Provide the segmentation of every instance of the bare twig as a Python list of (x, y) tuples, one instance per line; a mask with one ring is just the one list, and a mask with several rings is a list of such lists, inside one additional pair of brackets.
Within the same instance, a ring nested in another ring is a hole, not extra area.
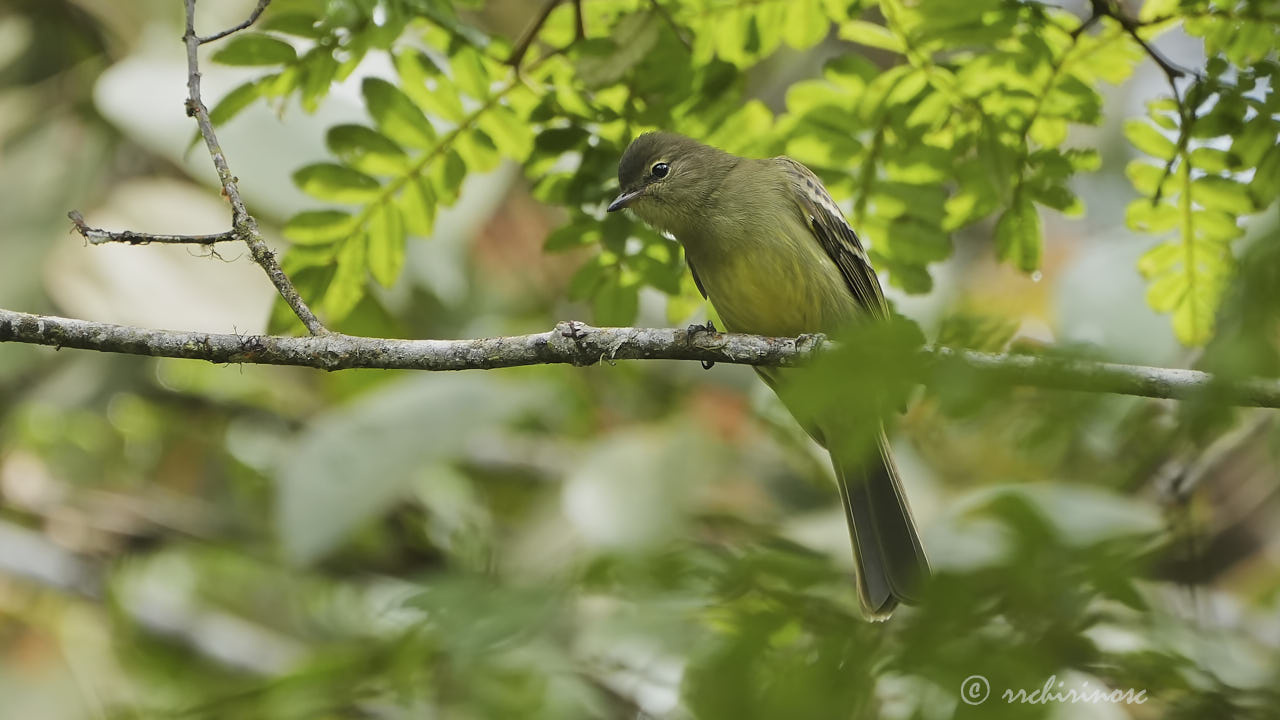
[(214, 234), (200, 235), (177, 235), (146, 233), (131, 231), (110, 231), (88, 226), (79, 212), (73, 210), (67, 214), (75, 226), (76, 231), (90, 243), (95, 245), (116, 242), (137, 245), (144, 245), (153, 243), (176, 244), (189, 244), (208, 245), (220, 242), (237, 241), (240, 239), (234, 230)]
[(692, 50), (692, 45), (689, 39), (685, 35), (683, 29), (665, 7), (657, 0), (650, 0), (650, 4), (656, 13), (661, 16), (666, 23), (670, 26), (673, 32), (687, 50)]
[(1144, 21), (1134, 21), (1137, 26), (1151, 26), (1158, 25), (1173, 21), (1180, 21), (1209, 18), (1213, 18), (1231, 21), (1240, 21), (1271, 24), (1280, 24), (1280, 14), (1237, 12), (1215, 8), (1209, 8), (1164, 15)]
[[(411, 340), (358, 337), (334, 333), (307, 337), (254, 336), (157, 330), (0, 310), (0, 342), (15, 342), (150, 356), (206, 360), (211, 362), (287, 365), (333, 370), (360, 368), (442, 370), (487, 369), (557, 363), (592, 365), (604, 360), (647, 359), (690, 360), (765, 366), (796, 366), (808, 361), (826, 344), (821, 335), (780, 338), (679, 329), (599, 328), (563, 321), (552, 331), (528, 335), (460, 340)], [(924, 350), (927, 365), (957, 368), (1007, 384), (1172, 399), (1211, 396), (1236, 405), (1280, 408), (1280, 379), (1260, 378), (1228, 381), (1200, 371), (1127, 365), (1029, 355), (983, 353), (939, 347)]]
[(1098, 11), (1098, 4), (1094, 2), (1091, 14), (1086, 18), (1075, 28), (1070, 32), (1070, 36), (1074, 42), (1082, 34), (1098, 22), (1105, 15)]
[(586, 32), (584, 18), (583, 0), (573, 0), (574, 5), (576, 29), (576, 40), (582, 40), (586, 38)]
[(185, 0), (186, 20), (184, 39), (187, 50), (189, 96), (186, 103), (188, 115), (195, 118), (210, 153), (225, 195), (231, 204), (233, 213), (233, 232), (248, 245), (253, 260), (262, 267), (284, 300), (314, 336), (328, 332), (302, 298), (283, 271), (263, 239), (255, 220), (249, 213), (238, 191), (238, 181), (231, 173), (224, 154), (218, 142), (206, 107), (201, 99), (200, 86), (201, 77), (198, 65), (198, 50), (203, 41), (194, 31), (195, 0)]
[[(547, 0), (534, 19), (521, 35), (507, 60), (508, 65), (518, 68), (527, 52), (546, 22), (551, 13), (562, 0)], [(578, 19), (579, 23), (579, 38), (583, 37), (585, 31), (581, 24), (581, 15), (579, 11)], [(581, 10), (580, 3), (577, 9)]]
[(199, 38), (198, 43), (202, 44), (214, 41), (245, 29), (254, 24), (272, 0), (258, 0), (256, 7), (245, 21), (233, 27), (210, 36)]

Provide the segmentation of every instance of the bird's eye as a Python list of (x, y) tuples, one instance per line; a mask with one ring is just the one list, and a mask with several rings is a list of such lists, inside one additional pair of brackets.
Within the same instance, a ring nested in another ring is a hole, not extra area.
[(651, 169), (651, 174), (656, 178), (660, 179), (666, 177), (668, 174), (670, 169), (668, 164), (664, 162), (658, 162), (653, 165)]

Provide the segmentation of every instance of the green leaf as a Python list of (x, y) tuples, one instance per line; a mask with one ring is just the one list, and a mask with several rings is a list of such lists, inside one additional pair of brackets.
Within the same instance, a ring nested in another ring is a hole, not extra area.
[(1072, 75), (1066, 75), (1061, 78), (1052, 89), (1047, 92), (1041, 106), (1041, 114), (1053, 117), (1058, 117), (1075, 122), (1090, 124), (1097, 124), (1101, 119), (1101, 96), (1094, 88)]
[(433, 127), (424, 114), (403, 91), (387, 81), (377, 78), (368, 78), (363, 82), (362, 89), (367, 108), (381, 132), (394, 141), (402, 145), (425, 150), (432, 149), (435, 144), (436, 134)]
[[(1177, 184), (1180, 189), (1177, 207), (1163, 202), (1157, 211), (1142, 210), (1135, 202), (1130, 212), (1160, 212), (1159, 216), (1147, 224), (1156, 229), (1174, 225), (1180, 230), (1178, 239), (1150, 251), (1139, 261), (1139, 269), (1150, 282), (1147, 294), (1148, 304), (1157, 312), (1171, 312), (1175, 334), (1186, 345), (1202, 345), (1212, 337), (1215, 318), (1225, 288), (1232, 275), (1233, 262), (1228, 241), (1239, 233), (1232, 215), (1220, 210), (1195, 210), (1193, 204), (1197, 180), (1192, 180), (1190, 166), (1184, 163), (1178, 171)], [(1234, 195), (1238, 190), (1227, 190), (1226, 195)]]
[(305, 112), (314, 113), (317, 109), (321, 99), (328, 95), (340, 66), (328, 48), (318, 47), (312, 50), (302, 59), (303, 79), (301, 83), (300, 102)]
[(1214, 174), (1222, 173), (1232, 169), (1238, 165), (1233, 156), (1230, 152), (1208, 147), (1199, 147), (1191, 151), (1190, 158), (1193, 167), (1206, 172)]
[(395, 142), (373, 129), (361, 125), (350, 124), (331, 127), (326, 136), (326, 143), (330, 151), (344, 163), (368, 174), (389, 176), (403, 174), (409, 167), (408, 159), (403, 150)]
[(1154, 203), (1148, 198), (1139, 198), (1132, 201), (1126, 209), (1126, 225), (1135, 231), (1153, 234), (1163, 233), (1176, 228), (1181, 221), (1180, 211), (1176, 207), (1166, 202)]
[(997, 254), (1000, 259), (1014, 263), (1021, 270), (1028, 272), (1036, 270), (1040, 265), (1042, 246), (1040, 219), (1033, 202), (1024, 196), (1018, 198), (1013, 205), (1002, 214), (996, 225), (995, 234)]
[(502, 156), (493, 140), (481, 128), (476, 128), (468, 132), (461, 133), (455, 138), (454, 145), (459, 155), (465, 161), (466, 166), (477, 172), (487, 172), (496, 168), (502, 160)]
[(821, 9), (808, 2), (791, 2), (786, 4), (786, 14), (782, 31), (783, 37), (787, 44), (796, 49), (806, 49), (822, 41), (826, 36), (830, 28), (830, 21)]
[(579, 44), (575, 52), (578, 75), (582, 83), (589, 88), (601, 88), (618, 82), (631, 71), (646, 60), (661, 38), (662, 19), (653, 13), (632, 13), (622, 19), (613, 30), (610, 38), (593, 38)]
[(1126, 166), (1126, 174), (1138, 192), (1147, 197), (1154, 197), (1160, 184), (1166, 180), (1164, 168), (1150, 164), (1142, 160), (1133, 160)]
[(522, 122), (507, 108), (500, 106), (493, 106), (479, 116), (477, 124), (492, 140), (498, 151), (507, 157), (521, 163), (527, 159), (533, 147), (533, 137), (527, 124)]
[(431, 235), (436, 212), (436, 196), (427, 180), (422, 177), (416, 177), (409, 180), (397, 201), (407, 233), (424, 238)]
[(365, 295), (365, 277), (367, 269), (367, 239), (365, 235), (360, 234), (350, 238), (344, 242), (338, 252), (336, 259), (337, 266), (322, 301), (325, 311), (330, 321), (335, 322), (344, 319)]
[(216, 126), (220, 126), (226, 123), (252, 104), (261, 96), (261, 84), (257, 79), (238, 86), (222, 97), (210, 111), (209, 116), (211, 123)]
[(303, 79), (302, 68), (295, 64), (286, 67), (278, 73), (264, 77), (260, 79), (262, 96), (269, 98), (283, 98), (292, 93), (299, 85)]
[(368, 225), (368, 263), (371, 274), (383, 287), (391, 287), (397, 280), (404, 262), (406, 241), (405, 226), (400, 210), (396, 206), (389, 203), (384, 203), (373, 208)]
[(606, 273), (615, 271), (613, 265), (605, 265), (603, 253), (588, 260), (577, 270), (571, 279), (567, 291), (568, 299), (576, 301), (591, 297), (604, 278)]
[(939, 227), (918, 217), (907, 216), (898, 218), (889, 224), (887, 234), (888, 246), (885, 250), (897, 260), (916, 265), (921, 265), (946, 259), (950, 255), (951, 245), (949, 235)]
[(573, 126), (560, 128), (549, 128), (542, 131), (535, 140), (534, 145), (537, 150), (550, 155), (557, 155), (580, 146), (588, 140), (590, 133), (581, 127)]
[(638, 311), (639, 300), (638, 296), (639, 286), (634, 282), (624, 282), (622, 272), (613, 272), (605, 275), (601, 284), (596, 290), (593, 300), (595, 322), (604, 326), (626, 327), (632, 324)]
[(382, 190), (377, 180), (352, 168), (330, 163), (318, 163), (301, 168), (293, 173), (293, 181), (302, 191), (318, 199), (332, 202), (348, 204), (361, 204), (369, 202), (377, 198)]
[(1026, 188), (1031, 192), (1034, 199), (1043, 205), (1058, 211), (1069, 217), (1080, 217), (1084, 212), (1083, 202), (1065, 185), (1054, 183), (1043, 185), (1036, 185)]
[(258, 66), (288, 64), (297, 60), (296, 50), (288, 43), (270, 36), (258, 33), (244, 33), (233, 36), (226, 45), (212, 56), (213, 60), (222, 64), (234, 66)]
[(1280, 144), (1271, 148), (1262, 158), (1258, 164), (1254, 177), (1250, 182), (1250, 191), (1255, 201), (1259, 207), (1269, 207), (1280, 195)]
[(467, 165), (460, 154), (453, 149), (449, 149), (442, 159), (437, 160), (430, 166), (429, 174), (440, 204), (444, 206), (449, 206), (456, 202), (463, 181), (468, 171)]
[(320, 16), (306, 12), (286, 12), (273, 15), (269, 14), (261, 21), (260, 28), (315, 40), (325, 37), (327, 32), (322, 25)]
[(282, 230), (282, 234), (293, 243), (301, 245), (314, 245), (330, 243), (347, 238), (355, 227), (355, 218), (347, 212), (335, 210), (312, 210), (298, 213), (288, 220)]
[(552, 395), (540, 387), (507, 381), (495, 374), (448, 375), (424, 373), (388, 378), (389, 382), (357, 395), (350, 403), (336, 404), (304, 425), (273, 471), (276, 479), (275, 524), (286, 559), (297, 564), (311, 563), (340, 547), (345, 538), (408, 496), (417, 481), (433, 477), (422, 472), (431, 465), (456, 461), (477, 428), (498, 428), (536, 409), (554, 405)]
[(571, 223), (558, 228), (550, 233), (544, 243), (544, 250), (548, 252), (557, 252), (595, 244), (601, 240), (601, 232), (599, 227), (585, 225), (578, 223)]
[(1229, 178), (1217, 176), (1206, 176), (1195, 179), (1192, 183), (1191, 190), (1194, 201), (1204, 207), (1219, 210), (1236, 215), (1246, 215), (1252, 213), (1255, 209), (1253, 201), (1249, 194), (1247, 186)]
[(1125, 123), (1125, 134), (1134, 147), (1147, 154), (1161, 159), (1170, 159), (1176, 151), (1175, 144), (1147, 122), (1141, 119), (1131, 119)]
[(474, 48), (462, 47), (453, 54), (450, 59), (450, 66), (453, 72), (453, 78), (459, 89), (468, 95), (478, 100), (484, 100), (488, 98), (491, 84), (488, 72), (480, 55)]
[(905, 47), (901, 39), (884, 26), (861, 20), (851, 20), (841, 24), (839, 31), (839, 38), (866, 46), (898, 53), (905, 53)]
[(464, 108), (456, 88), (446, 75), (441, 73), (427, 56), (417, 51), (406, 51), (396, 54), (394, 61), (401, 80), (400, 86), (415, 103), (427, 113), (454, 123), (461, 123), (466, 116)]

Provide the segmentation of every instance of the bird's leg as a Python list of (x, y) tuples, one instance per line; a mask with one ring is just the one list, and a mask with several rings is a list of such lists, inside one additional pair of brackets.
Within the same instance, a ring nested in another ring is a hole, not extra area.
[[(689, 325), (686, 331), (690, 339), (701, 333), (713, 334), (718, 331), (711, 319), (708, 319), (705, 325), (695, 324)], [(708, 361), (704, 360), (700, 362), (704, 370), (709, 370), (715, 365), (714, 361)]]

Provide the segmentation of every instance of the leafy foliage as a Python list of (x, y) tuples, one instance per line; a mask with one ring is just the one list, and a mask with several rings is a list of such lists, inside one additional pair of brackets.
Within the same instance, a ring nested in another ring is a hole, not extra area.
[[(1145, 198), (1131, 205), (1128, 223), (1138, 231), (1177, 236), (1146, 254), (1139, 268), (1150, 281), (1149, 303), (1171, 314), (1179, 338), (1191, 345), (1208, 341), (1222, 292), (1232, 273), (1231, 241), (1241, 234), (1239, 218), (1264, 208), (1277, 191), (1274, 23), (1256, 23), (1248, 34), (1232, 30), (1264, 11), (1258, 2), (1231, 12), (1203, 3), (1148, 2), (1139, 21), (1106, 16), (1088, 24), (1059, 9), (997, 0), (876, 3), (882, 23), (866, 15), (869, 3), (838, 0), (746, 3), (706, 0), (659, 4), (632, 2), (583, 5), (583, 38), (579, 38), (575, 3), (558, 5), (531, 39), (542, 54), (517, 68), (502, 62), (508, 46), (463, 23), (447, 2), (388, 1), (373, 3), (286, 2), (270, 12), (263, 33), (242, 35), (215, 56), (226, 63), (286, 66), (230, 93), (213, 113), (221, 123), (258, 97), (282, 98), (294, 92), (309, 110), (372, 49), (392, 54), (398, 82), (369, 79), (362, 85), (373, 128), (335, 128), (328, 143), (339, 164), (305, 169), (294, 180), (317, 199), (353, 207), (304, 213), (290, 222), (288, 236), (304, 247), (288, 257), (288, 270), (314, 277), (311, 290), (331, 319), (344, 317), (365, 293), (367, 277), (388, 286), (397, 278), (406, 236), (428, 236), (437, 207), (450, 203), (467, 173), (491, 170), (503, 157), (522, 166), (541, 200), (571, 209), (570, 219), (546, 242), (549, 252), (594, 245), (601, 250), (579, 269), (570, 297), (592, 302), (597, 322), (623, 325), (635, 319), (640, 289), (652, 286), (669, 296), (669, 320), (680, 321), (698, 304), (675, 246), (625, 218), (602, 218), (617, 157), (634, 134), (651, 127), (672, 128), (740, 153), (786, 153), (814, 168), (872, 246), (873, 258), (894, 285), (913, 293), (932, 288), (929, 265), (950, 257), (953, 233), (974, 225), (987, 229), (998, 257), (1029, 273), (1042, 265), (1042, 208), (1077, 217), (1085, 208), (1069, 185), (1075, 174), (1100, 168), (1097, 150), (1068, 146), (1070, 126), (1101, 121), (1100, 83), (1121, 83), (1146, 55), (1136, 39), (1181, 23), (1208, 41), (1210, 74), (1182, 87), (1186, 102), (1153, 102), (1150, 125), (1132, 122), (1127, 133), (1137, 149), (1157, 162), (1135, 161), (1129, 173)], [(835, 35), (847, 42), (817, 78), (791, 83), (780, 116), (748, 95), (744, 71), (763, 66), (782, 48), (807, 49)], [(280, 37), (315, 45), (296, 58)]]
[[(1122, 716), (1271, 718), (1280, 702), (1272, 620), (1280, 603), (1274, 563), (1277, 418), (1201, 400), (1173, 405), (1098, 394), (1011, 388), (956, 364), (921, 365), (914, 326), (870, 327), (822, 360), (806, 383), (816, 408), (885, 416), (935, 572), (922, 603), (875, 625), (859, 619), (838, 499), (823, 459), (747, 369), (668, 363), (438, 375), (304, 370), (14, 351), (0, 355), (0, 692), (6, 711), (29, 717), (1029, 718), (1100, 710), (1002, 700), (1002, 690), (1036, 690), (1052, 677), (1074, 686), (1145, 689), (1146, 703), (1107, 708)], [(1126, 162), (1136, 193), (1127, 221), (1155, 245), (1137, 264), (1183, 341), (1206, 344), (1200, 365), (1228, 377), (1280, 373), (1280, 234), (1256, 218), (1280, 193), (1275, 50), (1280, 19), (1266, 2), (1149, 1), (1134, 18), (1109, 1), (1092, 22), (1040, 3), (999, 0), (590, 0), (556, 3), (523, 52), (519, 23), (548, 5), (454, 0), (275, 0), (259, 23), (208, 48), (218, 60), (262, 74), (232, 91), (212, 112), (220, 124), (260, 101), (281, 112), (318, 110), (340, 81), (364, 111), (332, 122), (315, 153), (289, 170), (314, 205), (284, 222), (287, 271), (307, 298), (350, 333), (445, 337), (544, 329), (566, 295), (591, 306), (599, 323), (625, 324), (665, 302), (670, 323), (682, 322), (702, 304), (674, 242), (602, 207), (614, 195), (617, 158), (633, 136), (652, 127), (676, 129), (742, 154), (793, 154), (819, 172), (897, 287), (922, 293), (943, 277), (938, 264), (1003, 259), (965, 276), (997, 295), (970, 294), (940, 322), (939, 343), (1004, 351), (1019, 328), (1005, 307), (1090, 300), (1064, 282), (1054, 213), (1078, 217)], [(31, 85), (0, 94), (12, 116), (0, 125), (0, 211), (14, 226), (1, 240), (5, 290), (48, 283), (32, 306), (71, 304), (96, 273), (29, 272), (63, 224), (24, 234), (37, 217), (63, 218), (65, 186), (112, 186), (138, 169), (111, 159), (141, 146), (82, 105), (94, 84), (78, 46), (45, 38), (97, 37), (46, 24), (64, 3), (30, 3), (31, 47), (19, 57)], [(1122, 111), (1106, 91), (1141, 66), (1159, 73), (1143, 42), (1176, 27), (1204, 41), (1209, 61), (1123, 125), (1128, 142), (1112, 146), (1089, 129)], [(462, 256), (448, 243), (414, 246), (447, 226), (441, 215), (504, 163), (524, 173)], [(964, 702), (960, 683), (975, 673), (988, 677), (993, 695), (979, 708)], [(64, 108), (21, 102), (79, 82), (80, 94)], [(98, 3), (95, 17), (127, 17), (131, 3)], [(45, 706), (68, 697), (84, 706), (60, 715)], [(1089, 312), (1130, 312), (1105, 296)], [(118, 44), (113, 30), (98, 37), (104, 54)], [(57, 57), (55, 83), (36, 69)], [(39, 686), (51, 666), (66, 683)], [(1112, 353), (1110, 345), (1055, 352)], [(173, 183), (171, 162), (150, 162)]]
[(1215, 13), (1211, 3), (1187, 3), (1180, 7), (1156, 1), (1143, 7), (1143, 18), (1153, 26), (1174, 22), (1168, 11), (1177, 10), (1187, 14), (1186, 31), (1205, 38), (1208, 59), (1206, 76), (1197, 76), (1181, 90), (1184, 97), (1153, 102), (1148, 107), (1148, 122), (1131, 120), (1125, 133), (1135, 148), (1158, 163), (1135, 159), (1128, 168), (1129, 177), (1143, 197), (1130, 204), (1126, 219), (1132, 229), (1159, 235), (1175, 234), (1175, 238), (1153, 248), (1140, 260), (1139, 269), (1151, 282), (1147, 300), (1155, 310), (1172, 313), (1175, 332), (1185, 344), (1202, 345), (1212, 337), (1215, 315), (1234, 270), (1231, 242), (1244, 234), (1241, 219), (1269, 207), (1280, 193), (1275, 166), (1280, 166), (1280, 96), (1274, 91), (1280, 75), (1276, 52), (1277, 25), (1246, 21), (1247, 31), (1242, 31), (1241, 18), (1255, 17), (1264, 10), (1265, 3), (1246, 3), (1238, 15)]

